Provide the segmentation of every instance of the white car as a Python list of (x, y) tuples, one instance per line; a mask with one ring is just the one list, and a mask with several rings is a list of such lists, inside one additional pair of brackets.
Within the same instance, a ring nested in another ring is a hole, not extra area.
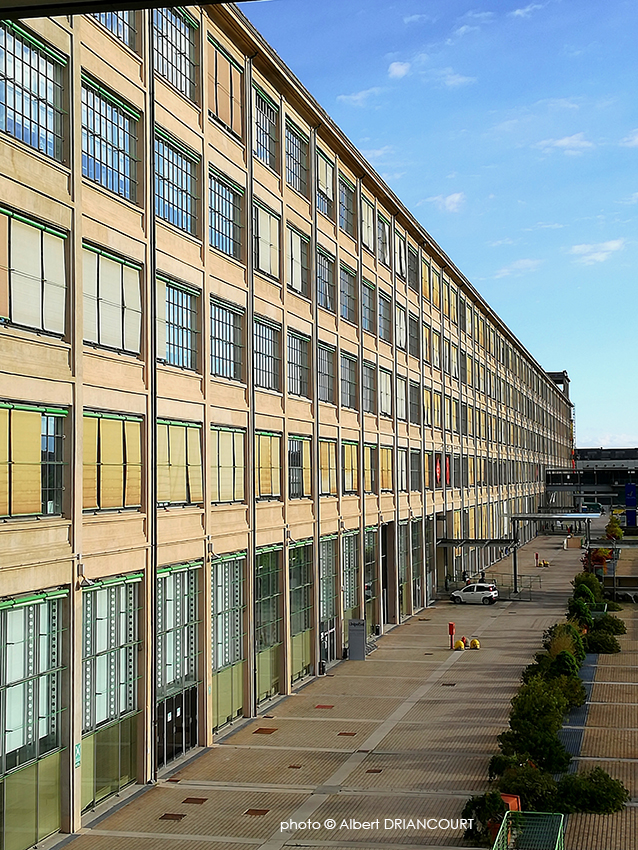
[(453, 592), (450, 597), (453, 602), (457, 604), (465, 603), (484, 604), (494, 604), (498, 598), (498, 591), (495, 585), (484, 583), (480, 584), (469, 584), (460, 589)]

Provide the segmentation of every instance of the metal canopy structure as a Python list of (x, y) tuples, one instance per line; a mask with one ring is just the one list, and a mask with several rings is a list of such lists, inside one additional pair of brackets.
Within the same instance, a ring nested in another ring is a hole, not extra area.
[(515, 542), (513, 538), (480, 538), (482, 539), (464, 538), (457, 539), (453, 538), (444, 538), (436, 541), (437, 547), (446, 548), (456, 548), (478, 546), (482, 547), (495, 546), (512, 546)]
[[(166, 7), (166, 0), (4, 0), (4, 4), (0, 1), (0, 19), (14, 20), (38, 17), (52, 17), (64, 15), (89, 14), (103, 12), (119, 12)], [(204, 5), (221, 5), (223, 0), (208, 0)]]

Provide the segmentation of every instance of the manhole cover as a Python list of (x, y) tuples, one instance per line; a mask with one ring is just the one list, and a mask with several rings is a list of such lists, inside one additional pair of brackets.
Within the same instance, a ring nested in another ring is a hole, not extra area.
[(187, 797), (181, 802), (184, 804), (202, 805), (206, 802), (208, 798), (192, 797)]
[(266, 815), (270, 811), (267, 809), (248, 809), (244, 814), (257, 817)]
[(187, 816), (183, 813), (172, 813), (168, 812), (170, 813), (165, 813), (158, 819), (163, 820), (180, 821)]
[(255, 730), (254, 730), (253, 734), (271, 734), (277, 731), (277, 728), (276, 728), (261, 727)]

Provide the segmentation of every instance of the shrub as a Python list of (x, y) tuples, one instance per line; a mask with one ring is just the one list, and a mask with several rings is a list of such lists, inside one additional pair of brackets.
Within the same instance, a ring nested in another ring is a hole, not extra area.
[(555, 680), (568, 702), (569, 709), (583, 705), (586, 700), (586, 692), (583, 684), (579, 677), (567, 676), (560, 676)]
[(550, 655), (555, 656), (563, 649), (568, 647), (562, 645), (558, 638), (562, 635), (569, 635), (572, 642), (572, 648), (570, 650), (580, 665), (584, 661), (585, 653), (581, 636), (579, 632), (572, 623), (556, 623), (543, 633), (543, 647), (547, 650)]
[(557, 795), (559, 808), (563, 813), (578, 812), (608, 814), (622, 810), (629, 797), (627, 790), (619, 780), (615, 780), (600, 768), (595, 768), (589, 772), (576, 774), (568, 774), (562, 777), (558, 784)]
[(501, 753), (492, 756), (488, 769), (488, 779), (491, 782), (498, 777), (502, 776), (507, 769), (515, 767), (519, 765), (518, 759), (514, 756), (506, 756)]
[(572, 653), (566, 650), (562, 650), (553, 660), (549, 668), (548, 673), (551, 678), (555, 678), (564, 676), (569, 677), (578, 677), (579, 665)]
[(621, 648), (615, 636), (603, 631), (594, 631), (585, 636), (584, 643), (587, 653), (613, 654), (620, 652)]
[(471, 797), (467, 802), (461, 814), (461, 818), (473, 820), (472, 827), (465, 831), (464, 838), (487, 846), (491, 844), (488, 826), (489, 821), (501, 821), (507, 807), (498, 791), (490, 791), (483, 795)]
[(605, 614), (594, 621), (593, 630), (598, 632), (605, 632), (614, 635), (620, 635), (625, 634), (627, 630), (626, 625), (622, 619), (608, 614)]
[(588, 587), (592, 593), (596, 602), (602, 601), (602, 588), (600, 583), (596, 576), (588, 572), (581, 572), (576, 575), (572, 581), (572, 584), (575, 589), (580, 585), (584, 585)]
[(535, 662), (529, 665), (522, 671), (521, 678), (524, 684), (528, 683), (533, 676), (546, 676), (549, 671), (551, 664), (551, 657), (546, 653), (537, 653), (535, 657)]
[(624, 535), (623, 531), (620, 525), (619, 521), (615, 515), (611, 515), (610, 519), (605, 528), (606, 535), (608, 539), (622, 539)]
[(593, 624), (593, 620), (587, 604), (580, 599), (572, 599), (574, 598), (568, 600), (568, 618), (576, 621), (580, 628), (591, 628)]
[(616, 602), (612, 600), (606, 600), (607, 607), (607, 611), (610, 612), (614, 611), (617, 612), (623, 610), (622, 606)]
[(553, 811), (555, 807), (555, 801), (557, 790), (557, 784), (550, 773), (539, 769), (529, 764), (511, 768), (505, 771), (499, 782), (498, 789), (504, 793), (515, 794), (521, 797), (522, 811)]
[(573, 598), (577, 599), (581, 599), (589, 605), (593, 605), (596, 601), (594, 595), (589, 587), (586, 584), (582, 583), (577, 585), (575, 589), (573, 594)]

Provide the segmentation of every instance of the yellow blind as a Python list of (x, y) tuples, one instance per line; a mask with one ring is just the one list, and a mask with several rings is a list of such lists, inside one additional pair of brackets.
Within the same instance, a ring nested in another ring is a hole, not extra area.
[(232, 65), (230, 69), (232, 88), (232, 120), (231, 127), (234, 132), (241, 136), (242, 134), (242, 73)]
[(0, 214), (0, 317), (9, 318), (9, 284), (8, 261), (8, 236), (9, 220), (7, 216)]
[(12, 515), (39, 514), (42, 508), (41, 497), (41, 442), (42, 418), (39, 412), (13, 410), (11, 414), (11, 425), (12, 487), (11, 486)]
[(258, 459), (256, 487), (258, 496), (272, 495), (271, 488), (272, 475), (271, 470), (272, 459), (271, 454), (271, 437), (264, 435), (257, 435), (258, 447)]
[(169, 458), (170, 502), (177, 503), (186, 501), (186, 430), (183, 426), (173, 425), (169, 425)]
[(231, 66), (229, 60), (217, 50), (215, 50), (216, 74), (216, 93), (217, 97), (216, 108), (216, 113), (220, 120), (228, 126), (231, 126)]
[(141, 505), (141, 492), (142, 476), (141, 453), (141, 421), (125, 421), (124, 426), (125, 439), (126, 461), (125, 506), (132, 507)]
[(167, 424), (157, 424), (157, 499), (161, 502), (166, 502), (170, 501), (170, 480), (169, 471), (168, 436), (169, 428)]
[(329, 455), (330, 486), (330, 495), (337, 495), (337, 474), (336, 451), (336, 443), (328, 443)]
[(100, 447), (100, 508), (118, 508), (124, 505), (124, 463), (123, 440), (123, 424), (121, 420), (99, 419)]
[(6, 516), (9, 512), (9, 410), (0, 408), (0, 516)]
[(219, 431), (219, 501), (231, 501), (233, 497), (233, 458), (234, 434), (229, 431)]
[(245, 496), (245, 469), (244, 434), (240, 432), (234, 432), (234, 440), (235, 476), (235, 496), (237, 501), (242, 501)]
[(83, 421), (83, 509), (96, 509), (98, 505), (97, 480), (98, 444), (98, 419), (84, 416)]
[(188, 466), (187, 468), (190, 503), (199, 503), (203, 501), (202, 455), (201, 452), (201, 447), (200, 428), (191, 427), (186, 429), (187, 445), (187, 453)]
[(271, 494), (274, 496), (280, 496), (281, 467), (280, 450), (281, 441), (279, 437), (271, 437), (271, 452), (272, 462), (271, 485)]
[(310, 496), (312, 492), (311, 477), (311, 443), (308, 439), (302, 442), (303, 452), (303, 492), (304, 496)]

